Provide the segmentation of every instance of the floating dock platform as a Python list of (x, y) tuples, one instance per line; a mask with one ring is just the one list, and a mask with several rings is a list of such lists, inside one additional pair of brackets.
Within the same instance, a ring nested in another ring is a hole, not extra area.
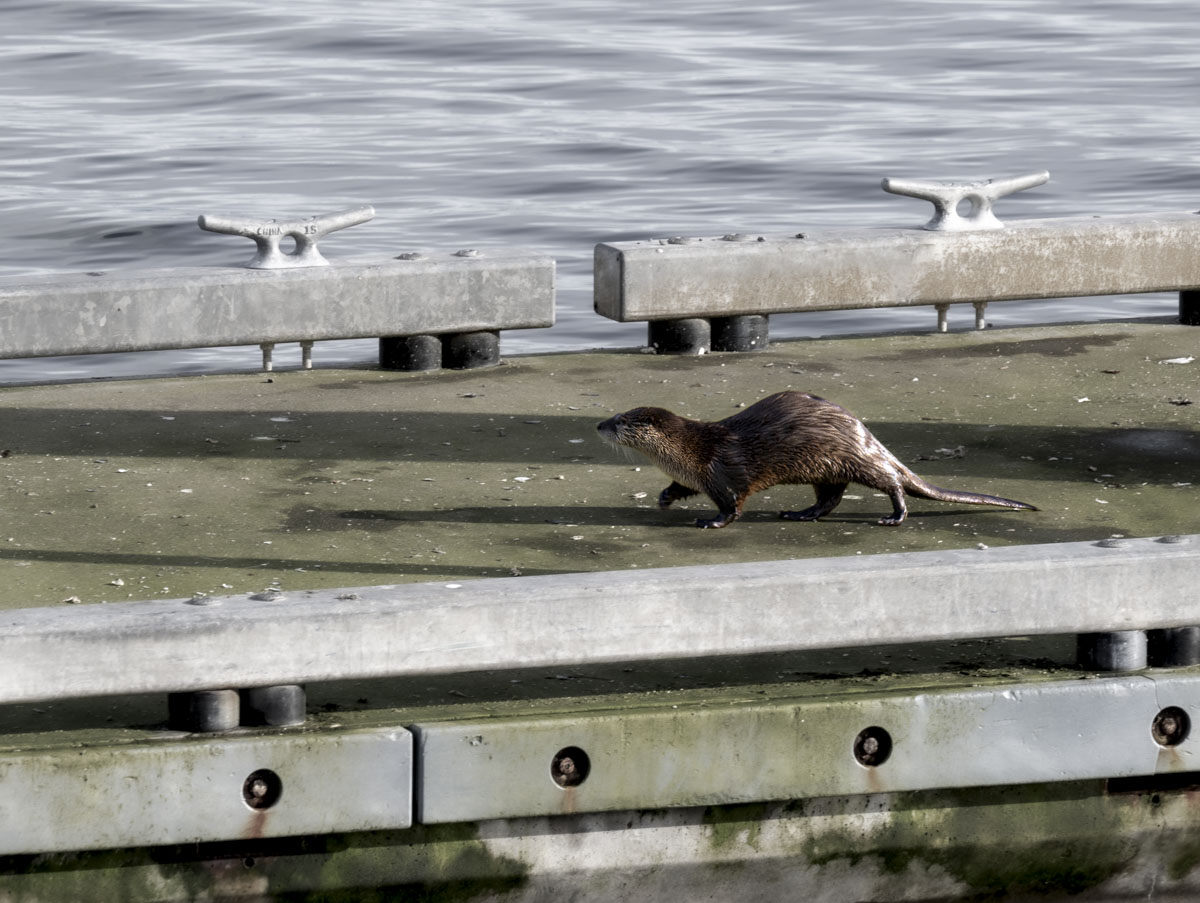
[[(1193, 898), (1200, 890), (1200, 825), (1192, 802), (1200, 777), (1182, 720), (1200, 718), (1200, 669), (1190, 666), (1103, 673), (1079, 667), (1074, 628), (1054, 626), (1054, 599), (1038, 597), (1024, 615), (1039, 635), (974, 634), (951, 623), (1002, 624), (1039, 565), (1079, 630), (1161, 628), (1200, 623), (1200, 608), (1185, 590), (1200, 497), (1200, 333), (1172, 322), (1136, 322), (779, 342), (756, 354), (651, 355), (635, 349), (509, 357), (493, 368), (423, 373), (320, 369), (0, 388), (4, 524), (0, 539), (0, 635), (9, 650), (0, 717), (0, 900), (355, 899), (366, 893), (456, 900), (784, 898), (878, 900)], [(779, 521), (777, 512), (809, 504), (809, 488), (778, 486), (750, 498), (744, 518), (722, 531), (691, 526), (713, 506), (701, 496), (660, 511), (654, 500), (669, 480), (648, 463), (605, 446), (594, 427), (615, 412), (647, 403), (715, 420), (787, 387), (813, 392), (853, 410), (898, 457), (933, 483), (1030, 501), (1036, 513), (915, 500), (899, 528), (875, 524), (891, 507), (883, 495), (854, 485), (837, 511), (816, 524)], [(194, 733), (170, 725), (167, 695), (245, 686), (246, 674), (213, 653), (211, 683), (177, 631), (184, 605), (219, 624), (245, 602), (246, 632), (228, 634), (239, 656), (292, 662), (308, 693), (301, 724)], [(478, 656), (479, 668), (428, 664), (519, 640), (483, 598), (539, 600), (546, 581), (580, 580), (580, 591), (525, 628), (531, 646), (563, 635), (576, 653), (612, 634), (605, 582), (635, 611), (645, 570), (647, 655)], [(156, 657), (153, 633), (90, 650), (66, 638), (70, 617), (117, 619), (146, 605), (171, 653)], [(757, 578), (796, 582), (789, 608), (764, 607), (752, 633), (785, 635), (797, 648), (735, 649), (739, 627), (715, 607), (723, 596), (750, 621)], [(901, 620), (919, 581), (944, 572), (946, 629), (869, 634), (863, 610)], [(690, 624), (685, 603), (653, 624), (655, 598), (712, 573)], [(429, 626), (411, 613), (392, 632), (363, 613), (429, 592)], [(464, 619), (458, 651), (435, 624), (437, 605), (464, 606), (468, 590), (480, 617)], [(342, 631), (300, 630), (323, 603), (350, 619)], [(356, 629), (365, 658), (392, 644), (393, 674), (372, 673), (353, 653)], [(840, 592), (839, 565), (872, 578), (872, 592)], [(1097, 577), (1094, 555), (1141, 562)], [(689, 634), (712, 639), (714, 652), (682, 645)]]

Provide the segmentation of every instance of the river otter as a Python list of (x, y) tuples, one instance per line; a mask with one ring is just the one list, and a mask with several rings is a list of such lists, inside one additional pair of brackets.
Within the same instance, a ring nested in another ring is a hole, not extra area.
[(995, 496), (950, 490), (934, 486), (912, 472), (881, 444), (857, 418), (840, 406), (810, 394), (784, 390), (718, 422), (693, 421), (661, 408), (641, 407), (616, 415), (596, 427), (605, 441), (636, 450), (648, 457), (674, 481), (658, 496), (660, 508), (703, 491), (718, 505), (717, 518), (696, 520), (696, 527), (723, 527), (740, 517), (747, 496), (776, 484), (813, 484), (817, 503), (801, 511), (781, 511), (781, 518), (803, 521), (816, 520), (830, 513), (839, 503), (850, 481), (888, 493), (894, 512), (878, 521), (884, 525), (899, 525), (906, 517), (905, 493), (924, 499), (1034, 510), (1034, 505)]

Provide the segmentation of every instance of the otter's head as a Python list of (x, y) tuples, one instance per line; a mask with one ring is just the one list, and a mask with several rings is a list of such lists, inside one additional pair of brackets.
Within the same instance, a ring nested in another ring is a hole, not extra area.
[(610, 418), (598, 424), (597, 429), (603, 439), (610, 443), (639, 451), (653, 458), (660, 458), (671, 443), (671, 434), (685, 421), (668, 410), (655, 407), (638, 407)]

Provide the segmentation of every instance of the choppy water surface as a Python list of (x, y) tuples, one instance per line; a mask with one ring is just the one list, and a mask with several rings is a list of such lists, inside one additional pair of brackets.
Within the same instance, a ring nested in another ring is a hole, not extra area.
[[(184, 4), (158, 0), (2, 3), (0, 173), (0, 274), (240, 262), (252, 248), (245, 240), (201, 232), (194, 223), (200, 212), (295, 218), (371, 202), (377, 219), (323, 240), (327, 257), (508, 245), (542, 249), (559, 259), (559, 325), (550, 330), (505, 333), (505, 352), (637, 344), (645, 326), (609, 323), (591, 313), (591, 249), (597, 241), (736, 231), (783, 231), (815, 224), (915, 225), (927, 219), (927, 205), (881, 192), (880, 177), (982, 178), (1049, 169), (1052, 182), (1001, 203), (1008, 217), (1192, 209), (1199, 207), (1200, 18), (1191, 4), (1161, 0), (1081, 3), (1049, 0), (901, 0), (859, 4), (696, 1), (683, 6), (627, 0), (495, 3), (294, 0), (268, 5), (239, 0)], [(0, 380), (255, 366), (253, 348), (0, 362)], [(991, 306), (997, 324), (1173, 312), (1172, 296)], [(774, 337), (927, 325), (932, 310), (773, 317)], [(371, 341), (318, 344), (318, 364), (372, 358)]]

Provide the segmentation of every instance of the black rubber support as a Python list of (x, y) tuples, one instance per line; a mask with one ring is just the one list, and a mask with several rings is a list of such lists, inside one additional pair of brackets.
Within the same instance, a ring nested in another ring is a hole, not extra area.
[(744, 315), (740, 316), (711, 318), (711, 350), (717, 352), (749, 352), (766, 350), (768, 345), (769, 319), (767, 315)]
[(1147, 666), (1147, 639), (1144, 630), (1080, 634), (1077, 639), (1077, 664), (1087, 670), (1118, 672), (1142, 670)]
[(302, 724), (306, 717), (306, 696), (305, 687), (298, 685), (279, 685), (275, 686), (245, 689), (241, 691), (241, 724), (248, 726), (281, 726)]
[(652, 321), (648, 322), (648, 344), (660, 354), (697, 354), (707, 352), (710, 347), (711, 328), (708, 320), (703, 318)]
[(443, 340), (443, 366), (454, 369), (470, 369), (495, 365), (500, 362), (500, 336), (498, 331), (483, 331), (479, 332), (446, 335)]
[(439, 369), (442, 365), (443, 350), (441, 338), (435, 335), (380, 337), (379, 342), (379, 360), (381, 369), (404, 371), (423, 371)]
[(240, 723), (240, 698), (237, 690), (226, 689), (175, 693), (168, 695), (168, 725), (170, 729), (195, 733), (206, 733), (226, 731), (238, 727)]
[(1182, 667), (1200, 664), (1200, 627), (1180, 627), (1176, 628), (1147, 630), (1147, 657), (1149, 665), (1153, 667)]
[(1179, 297), (1179, 310), (1180, 322), (1184, 325), (1200, 326), (1200, 290), (1181, 290)]

